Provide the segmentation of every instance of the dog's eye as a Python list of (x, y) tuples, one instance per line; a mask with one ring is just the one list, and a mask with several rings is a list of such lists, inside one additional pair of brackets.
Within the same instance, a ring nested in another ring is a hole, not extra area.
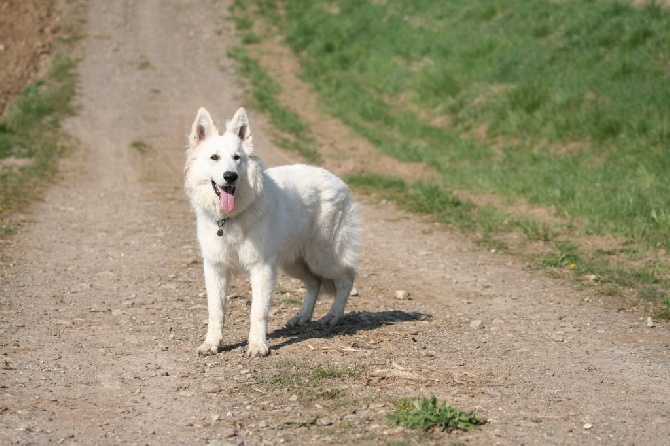
[(220, 159), (219, 155), (218, 154), (214, 154), (210, 156), (210, 159), (214, 161), (216, 161)]
[(233, 158), (235, 161), (240, 160), (240, 156), (236, 154), (233, 156)]

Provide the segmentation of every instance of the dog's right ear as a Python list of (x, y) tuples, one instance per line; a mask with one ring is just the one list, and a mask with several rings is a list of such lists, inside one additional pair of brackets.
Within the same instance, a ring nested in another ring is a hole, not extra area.
[(191, 132), (189, 139), (190, 147), (193, 148), (214, 134), (218, 133), (218, 132), (208, 111), (204, 108), (200, 108), (193, 123)]

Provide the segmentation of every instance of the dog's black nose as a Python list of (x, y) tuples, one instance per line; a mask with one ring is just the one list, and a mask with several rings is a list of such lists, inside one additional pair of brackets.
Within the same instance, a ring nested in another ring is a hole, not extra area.
[(230, 171), (225, 171), (223, 175), (224, 180), (227, 184), (231, 184), (235, 182), (238, 178), (238, 174), (236, 172)]

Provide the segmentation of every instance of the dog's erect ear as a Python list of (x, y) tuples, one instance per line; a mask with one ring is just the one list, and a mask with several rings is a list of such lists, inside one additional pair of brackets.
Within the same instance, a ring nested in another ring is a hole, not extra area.
[(227, 124), (227, 131), (236, 134), (243, 142), (251, 136), (251, 131), (246, 111), (244, 108), (239, 108), (236, 112), (231, 120)]
[(193, 123), (189, 140), (191, 147), (194, 147), (208, 138), (213, 134), (217, 134), (218, 132), (208, 111), (204, 108), (200, 108)]

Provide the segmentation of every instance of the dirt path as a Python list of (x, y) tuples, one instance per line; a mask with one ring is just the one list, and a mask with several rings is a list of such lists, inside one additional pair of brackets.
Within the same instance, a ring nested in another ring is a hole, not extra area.
[[(352, 297), (344, 324), (329, 332), (314, 325), (299, 329), (283, 329), (284, 322), (297, 311), (302, 292), (293, 281), (281, 279), (269, 327), (270, 357), (250, 360), (242, 356), (248, 328), (248, 286), (243, 279), (233, 288), (226, 328), (228, 349), (215, 357), (199, 358), (194, 354), (205, 333), (206, 307), (193, 219), (182, 190), (183, 141), (198, 106), (205, 106), (220, 119), (230, 116), (241, 102), (226, 53), (232, 35), (225, 2), (91, 0), (81, 72), (81, 112), (67, 127), (82, 141), (82, 148), (64, 167), (64, 180), (44, 191), (44, 202), (35, 206), (32, 220), (2, 249), (0, 309), (0, 444), (56, 442), (90, 444), (387, 444), (391, 442), (499, 444), (666, 444), (670, 435), (670, 338), (666, 324), (650, 329), (639, 316), (616, 312), (597, 298), (529, 271), (512, 259), (473, 248), (466, 240), (384, 205), (363, 205), (366, 239), (356, 297)], [(475, 410), (491, 422), (469, 433), (437, 433), (428, 438), (383, 422), (396, 397), (434, 395), (462, 410)], [(270, 130), (258, 113), (249, 109), (258, 146), (270, 164), (291, 162), (264, 138)], [(395, 300), (395, 290), (411, 290), (412, 300)], [(317, 318), (328, 309), (328, 301), (317, 306)]]

